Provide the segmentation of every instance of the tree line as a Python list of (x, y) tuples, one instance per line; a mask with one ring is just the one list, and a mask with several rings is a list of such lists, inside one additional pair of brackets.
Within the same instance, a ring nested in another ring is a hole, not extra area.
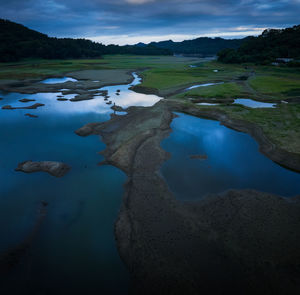
[(9, 62), (18, 61), (25, 58), (61, 59), (95, 58), (99, 58), (105, 54), (125, 54), (148, 55), (169, 55), (173, 54), (171, 50), (156, 47), (152, 45), (148, 45), (144, 47), (132, 46), (105, 45), (84, 39), (60, 38), (54, 38), (30, 29), (22, 25), (12, 22), (8, 20), (0, 19), (0, 62)]
[[(274, 62), (279, 58), (283, 58), (300, 59), (300, 25), (299, 25), (284, 29), (271, 29), (265, 30), (259, 37), (249, 37), (243, 42), (239, 48), (235, 49), (230, 49), (228, 48), (223, 50), (218, 53), (218, 60), (225, 63), (245, 63), (268, 64)], [(294, 65), (298, 61), (294, 61), (289, 64)]]

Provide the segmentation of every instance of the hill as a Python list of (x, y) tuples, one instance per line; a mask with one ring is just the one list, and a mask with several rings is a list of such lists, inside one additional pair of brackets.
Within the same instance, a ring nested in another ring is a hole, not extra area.
[(149, 45), (142, 47), (110, 45), (106, 46), (100, 43), (96, 43), (89, 40), (83, 39), (59, 38), (53, 38), (46, 35), (30, 29), (22, 25), (12, 22), (8, 20), (0, 19), (0, 61), (3, 62), (17, 61), (26, 58), (62, 59), (93, 58), (98, 58), (105, 54), (126, 54), (149, 55), (168, 55), (172, 54), (171, 50), (154, 47), (156, 46)]
[(151, 45), (160, 48), (164, 49), (168, 49), (172, 51), (172, 52), (176, 54), (195, 55), (210, 56), (215, 55), (221, 50), (227, 48), (231, 48), (235, 49), (239, 47), (247, 38), (243, 39), (233, 39), (229, 40), (221, 38), (215, 38), (202, 37), (195, 39), (191, 40), (187, 40), (180, 42), (173, 42), (172, 40), (157, 42), (153, 42), (149, 44)]
[(265, 30), (259, 37), (248, 37), (246, 41), (237, 49), (226, 49), (218, 52), (219, 60), (226, 63), (236, 63), (253, 62), (259, 64), (269, 64), (279, 59), (300, 59), (300, 25), (298, 25), (293, 27), (284, 29), (271, 29)]

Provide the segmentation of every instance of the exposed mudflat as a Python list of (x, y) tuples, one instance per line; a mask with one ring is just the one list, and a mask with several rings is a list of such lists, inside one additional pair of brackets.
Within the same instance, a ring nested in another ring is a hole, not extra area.
[(107, 147), (104, 151), (105, 163), (111, 164), (123, 170), (128, 176), (123, 203), (115, 228), (116, 238), (120, 254), (131, 274), (132, 280), (131, 294), (230, 294), (295, 294), (300, 292), (300, 205), (299, 198), (288, 199), (254, 190), (229, 191), (222, 194), (211, 195), (197, 202), (181, 202), (175, 199), (159, 172), (161, 164), (170, 156), (160, 147), (161, 140), (167, 137), (171, 131), (170, 124), (174, 116), (173, 111), (185, 112), (193, 115), (216, 119), (227, 126), (250, 134), (259, 142), (261, 151), (277, 162), (298, 171), (300, 166), (299, 156), (282, 151), (269, 142), (258, 127), (242, 121), (232, 121), (222, 113), (212, 110), (201, 110), (191, 105), (176, 101), (164, 100), (149, 108), (133, 107), (126, 109), (127, 115), (121, 116), (112, 116), (111, 120), (103, 123), (89, 123), (75, 132), (81, 136), (100, 134)]
[(21, 80), (0, 80), (0, 91), (11, 92), (15, 92), (27, 94), (58, 92), (62, 91), (63, 95), (72, 94), (77, 94), (77, 96), (70, 101), (78, 101), (92, 99), (98, 92), (100, 96), (106, 94), (96, 89), (110, 85), (129, 84), (133, 79), (130, 71), (121, 69), (117, 70), (113, 69), (114, 70), (87, 70), (69, 73), (66, 73), (66, 75), (77, 79), (74, 81), (69, 81), (62, 83), (47, 84), (40, 80), (27, 79)]
[(3, 111), (4, 110), (8, 110), (23, 109), (37, 109), (39, 107), (46, 106), (43, 104), (39, 103), (35, 103), (35, 104), (28, 106), (16, 107), (12, 107), (14, 106), (8, 105), (2, 106)]

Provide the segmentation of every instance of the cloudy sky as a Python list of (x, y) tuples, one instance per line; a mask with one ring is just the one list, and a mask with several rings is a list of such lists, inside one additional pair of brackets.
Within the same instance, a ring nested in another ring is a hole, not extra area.
[(300, 6), (300, 0), (160, 0), (0, 0), (0, 18), (4, 18), (21, 23), (31, 28), (52, 36), (63, 37), (84, 37), (107, 44), (133, 44), (141, 41), (146, 42), (173, 39), (175, 42), (200, 36), (217, 36), (228, 38), (243, 37), (247, 35), (258, 35), (266, 28), (280, 28), (299, 24)]

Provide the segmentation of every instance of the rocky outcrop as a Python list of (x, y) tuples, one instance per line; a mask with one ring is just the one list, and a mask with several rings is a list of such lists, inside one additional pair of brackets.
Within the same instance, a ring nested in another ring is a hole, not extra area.
[[(113, 165), (124, 171), (128, 176), (123, 203), (115, 228), (115, 233), (119, 252), (131, 275), (132, 281), (131, 294), (286, 294), (296, 294), (300, 292), (300, 210), (300, 198), (287, 199), (269, 194), (250, 190), (230, 191), (223, 194), (211, 195), (197, 202), (190, 203), (177, 201), (162, 178), (159, 172), (161, 165), (169, 156), (160, 146), (161, 140), (171, 133), (170, 124), (174, 116), (172, 110), (179, 111), (179, 104), (174, 104), (167, 101), (161, 101), (154, 106), (147, 108), (132, 107), (126, 110), (128, 114), (124, 116), (113, 116), (109, 122), (87, 124), (75, 132), (80, 135), (100, 134), (107, 148), (102, 152), (105, 158), (105, 163)], [(192, 111), (187, 105), (185, 111)], [(185, 108), (182, 103), (181, 111)]]
[(26, 98), (18, 100), (23, 103), (25, 103), (35, 101), (35, 99), (27, 99)]
[(46, 172), (53, 176), (58, 177), (63, 177), (70, 169), (70, 168), (67, 164), (59, 162), (48, 161), (36, 162), (30, 161), (26, 161), (19, 164), (15, 171), (20, 171), (26, 173), (42, 172)]
[(97, 95), (98, 96), (100, 95), (105, 96), (107, 93), (107, 91), (98, 91), (100, 90), (92, 91), (86, 91), (78, 90), (75, 92), (79, 94), (74, 97), (75, 98), (70, 99), (70, 101), (74, 102), (88, 100), (95, 99), (93, 98)]
[(113, 111), (118, 112), (125, 112), (126, 110), (122, 108), (122, 107), (117, 105), (113, 105), (111, 108)]
[(7, 105), (3, 106), (2, 107), (3, 110), (8, 110), (23, 109), (38, 109), (36, 108), (44, 106), (46, 105), (39, 103), (37, 103), (30, 106), (22, 107), (12, 107), (11, 105)]
[(29, 114), (31, 113), (26, 113), (25, 116), (32, 118), (38, 118), (38, 116), (37, 115)]

